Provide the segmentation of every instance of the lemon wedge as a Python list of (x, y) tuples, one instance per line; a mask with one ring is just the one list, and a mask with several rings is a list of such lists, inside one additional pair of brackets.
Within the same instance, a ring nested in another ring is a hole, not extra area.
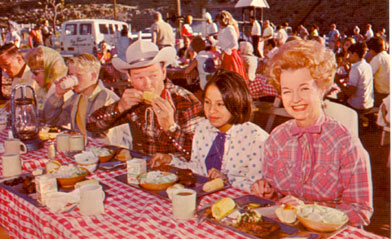
[(217, 202), (213, 204), (211, 209), (212, 213), (212, 215), (215, 219), (219, 220), (223, 218), (233, 211), (234, 210), (236, 205), (233, 199), (229, 198), (224, 198), (222, 199), (221, 199)]

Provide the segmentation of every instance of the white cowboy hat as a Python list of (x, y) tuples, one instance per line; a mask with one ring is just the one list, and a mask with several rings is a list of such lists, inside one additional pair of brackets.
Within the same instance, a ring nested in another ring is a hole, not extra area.
[(176, 52), (175, 48), (171, 47), (165, 47), (159, 50), (156, 44), (152, 43), (151, 41), (143, 40), (138, 40), (132, 44), (127, 48), (126, 53), (126, 62), (117, 57), (113, 58), (112, 61), (113, 66), (118, 70), (125, 73), (130, 69), (143, 67), (147, 66), (152, 65), (159, 62), (164, 62), (165, 66), (174, 62), (175, 56), (176, 56)]

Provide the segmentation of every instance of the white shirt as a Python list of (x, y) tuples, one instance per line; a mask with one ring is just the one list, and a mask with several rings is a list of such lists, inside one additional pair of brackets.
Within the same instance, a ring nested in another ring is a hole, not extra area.
[(19, 34), (15, 31), (11, 31), (6, 34), (5, 39), (6, 43), (14, 43), (19, 49), (21, 40)]
[(288, 37), (288, 35), (285, 29), (281, 28), (283, 29), (278, 30), (277, 37), (279, 44), (281, 44), (281, 45), (285, 43)]
[(371, 39), (373, 36), (374, 38), (374, 33), (372, 29), (370, 29), (366, 31), (365, 36), (365, 40), (367, 41)]
[(269, 36), (269, 37), (265, 39), (269, 39), (272, 38), (274, 31), (272, 27), (270, 26), (268, 26), (268, 27), (264, 29), (263, 33), (263, 37), (265, 37)]
[(252, 25), (251, 34), (253, 36), (260, 36), (261, 34), (261, 27), (259, 23), (255, 20)]
[(205, 50), (201, 51), (196, 55), (197, 65), (197, 69), (199, 74), (200, 82), (200, 86), (203, 91), (206, 84), (207, 84), (207, 80), (206, 78), (209, 73), (205, 72), (204, 69), (204, 65), (205, 61), (209, 58), (214, 58), (214, 56), (212, 52), (204, 51)]
[[(264, 141), (268, 138), (268, 134), (258, 126), (250, 122), (242, 124), (234, 125), (227, 131), (226, 136), (224, 154), (222, 161), (222, 165), (221, 172), (227, 175), (230, 183), (235, 187), (250, 192), (251, 185), (258, 179), (262, 178), (261, 170), (263, 161), (264, 147)], [(219, 130), (211, 125), (209, 121), (206, 119), (199, 123), (196, 128), (193, 140), (191, 161), (187, 163), (173, 157), (172, 164), (182, 168), (190, 168), (193, 172), (204, 176), (208, 176), (205, 160), (216, 136)]]
[(349, 85), (357, 87), (355, 94), (350, 97), (347, 102), (356, 109), (368, 109), (373, 107), (374, 103), (373, 80), (372, 70), (370, 65), (365, 61), (367, 60), (363, 59), (352, 65), (349, 75)]
[(390, 80), (390, 58), (389, 54), (385, 51), (383, 51), (378, 54), (374, 56), (370, 63), (372, 69), (374, 80), (375, 91), (378, 93), (385, 94), (389, 94)]
[(207, 23), (206, 32), (207, 36), (215, 34), (219, 31), (218, 30), (216, 23), (212, 22), (211, 23)]
[(238, 49), (238, 40), (237, 33), (232, 25), (228, 25), (228, 26), (220, 30), (218, 34), (218, 39), (217, 41), (210, 37), (210, 41), (212, 41), (213, 45), (220, 47), (222, 51), (224, 51), (226, 54), (231, 55), (232, 53), (232, 49)]

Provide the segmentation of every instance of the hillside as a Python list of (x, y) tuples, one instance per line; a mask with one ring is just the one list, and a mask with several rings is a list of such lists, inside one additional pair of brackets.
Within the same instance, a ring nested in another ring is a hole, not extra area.
[[(292, 25), (303, 24), (307, 27), (314, 23), (319, 24), (321, 33), (328, 31), (330, 23), (335, 22), (340, 30), (348, 29), (350, 32), (356, 24), (364, 31), (364, 27), (367, 23), (371, 23), (375, 28), (382, 27), (389, 29), (389, 0), (383, 0), (300, 0), (296, 1), (288, 0), (269, 0), (270, 9), (264, 9), (264, 19), (269, 19), (277, 25), (287, 21)], [(117, 0), (117, 18), (132, 24), (133, 30), (137, 31), (151, 25), (152, 21), (151, 15), (154, 10), (158, 10), (169, 16), (174, 16), (176, 11), (176, 0)], [(58, 24), (65, 20), (79, 18), (113, 18), (113, 0), (96, 0), (92, 5), (90, 0), (65, 0), (66, 9), (58, 16)], [(38, 1), (6, 1), (4, 0), (0, 2), (0, 16), (7, 17), (20, 23), (28, 23), (35, 22), (43, 16), (43, 7), (37, 4)], [(213, 0), (182, 0), (182, 15), (190, 14), (196, 17), (201, 17), (201, 5), (209, 5), (209, 10), (213, 16), (222, 9), (217, 7), (221, 3), (234, 5), (236, 1)], [(236, 19), (241, 20), (241, 10), (232, 8), (227, 10), (232, 12)]]

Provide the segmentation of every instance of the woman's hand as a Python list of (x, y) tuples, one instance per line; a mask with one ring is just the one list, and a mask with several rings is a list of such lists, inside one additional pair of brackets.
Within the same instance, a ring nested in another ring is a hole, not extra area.
[(264, 179), (261, 179), (257, 181), (251, 186), (251, 193), (255, 195), (263, 198), (272, 199), (273, 195), (275, 191), (273, 187)]
[(170, 164), (171, 160), (172, 160), (172, 156), (168, 154), (156, 153), (148, 163), (148, 165), (152, 168), (158, 167), (162, 165), (166, 165)]
[(208, 175), (210, 179), (221, 178), (224, 180), (228, 179), (227, 178), (227, 176), (220, 171), (214, 168), (212, 168), (208, 171)]

